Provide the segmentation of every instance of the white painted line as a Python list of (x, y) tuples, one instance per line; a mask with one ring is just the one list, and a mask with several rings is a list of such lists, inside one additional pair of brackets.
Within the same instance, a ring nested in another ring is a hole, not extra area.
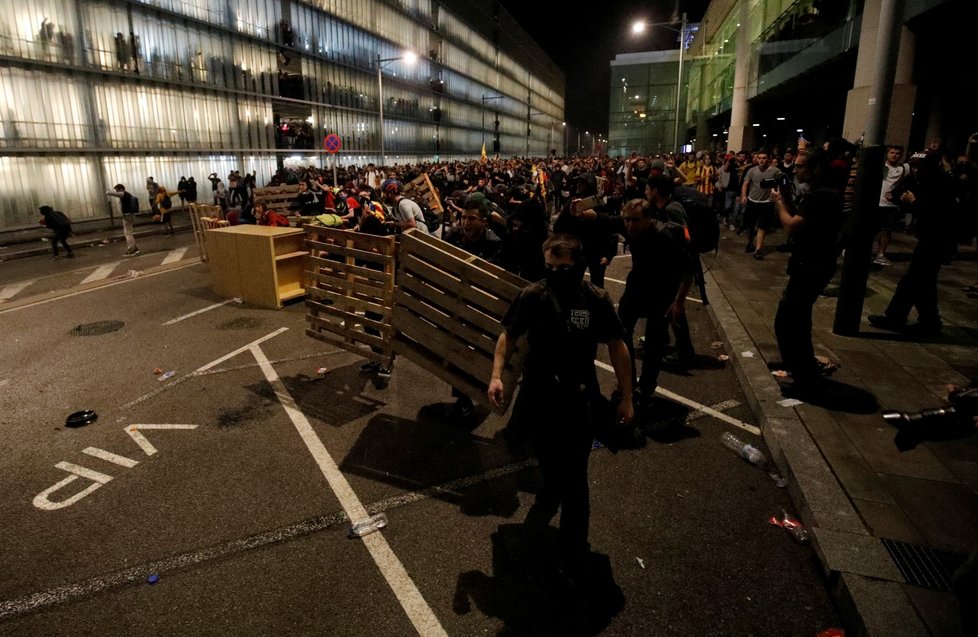
[[(758, 427), (748, 424), (730, 416), (663, 388), (660, 386), (656, 388), (656, 392), (664, 397), (697, 410), (705, 414), (744, 430), (759, 436), (762, 434)], [(614, 373), (614, 369), (609, 365), (600, 361), (594, 360), (595, 365), (601, 369)]]
[[(609, 281), (623, 285), (626, 285), (626, 281), (605, 276), (605, 281)], [(694, 297), (687, 296), (687, 300), (698, 303), (702, 303), (702, 300)], [(589, 273), (585, 273), (589, 276)]]
[(184, 247), (182, 248), (178, 248), (170, 251), (164, 259), (160, 265), (168, 265), (182, 260), (184, 256), (189, 249), (189, 247)]
[(120, 263), (119, 261), (114, 263), (106, 264), (101, 266), (95, 270), (84, 279), (82, 280), (81, 285), (102, 280), (108, 278)]
[[(726, 400), (709, 406), (711, 409), (722, 412), (736, 407), (741, 404), (735, 400)], [(697, 411), (697, 412), (692, 413), (686, 418), (687, 422), (700, 418), (705, 417), (705, 413)]]
[(201, 309), (173, 319), (162, 324), (164, 326), (175, 324), (184, 320), (204, 313), (231, 303), (236, 302), (236, 299), (229, 299), (229, 300), (211, 305)]
[(132, 468), (139, 464), (138, 461), (109, 452), (99, 448), (89, 447), (82, 450), (82, 453), (128, 468)]
[(246, 351), (252, 350), (262, 343), (288, 330), (287, 326), (281, 328), (242, 347), (195, 370), (194, 374), (206, 371)]
[(7, 286), (0, 290), (0, 303), (8, 301), (33, 283), (35, 281), (29, 281)]
[(54, 466), (65, 471), (91, 480), (100, 484), (104, 484), (112, 480), (112, 476), (107, 475), (72, 463), (64, 462), (59, 462)]
[[(277, 397), (320, 469), (350, 520), (356, 523), (368, 517), (368, 513), (305, 416), (299, 408), (260, 347), (254, 345), (251, 349), (268, 382), (272, 385)], [(448, 635), (380, 531), (364, 536), (362, 540), (418, 633), (423, 636)]]
[(6, 386), (10, 381), (10, 379), (3, 379), (5, 380), (0, 380), (0, 387)]
[[(214, 560), (220, 559), (324, 531), (341, 524), (348, 524), (349, 520), (345, 513), (338, 512), (312, 518), (294, 524), (196, 551), (181, 554), (162, 560), (133, 567), (7, 601), (0, 601), (0, 622), (48, 607), (73, 601), (126, 585), (144, 583), (148, 574), (173, 572)], [(373, 514), (421, 501), (465, 487), (471, 486), (537, 466), (536, 460), (527, 460), (488, 471), (482, 474), (466, 477), (419, 491), (381, 500), (367, 506), (368, 513)], [(63, 483), (74, 481), (78, 476), (69, 476)]]
[(111, 282), (92, 288), (64, 294), (11, 308), (0, 310), (0, 314), (10, 312), (26, 309), (88, 293), (114, 286), (129, 283), (133, 281), (170, 273), (182, 269), (197, 265), (199, 264), (195, 262), (161, 271), (143, 275), (137, 278), (129, 278)]
[(131, 424), (124, 429), (143, 451), (148, 456), (154, 455), (158, 451), (139, 430), (191, 430), (196, 429), (199, 425), (187, 424)]

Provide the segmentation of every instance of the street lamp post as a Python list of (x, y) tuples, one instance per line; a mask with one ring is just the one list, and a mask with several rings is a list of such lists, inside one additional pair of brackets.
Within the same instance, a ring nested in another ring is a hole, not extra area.
[(417, 57), (413, 52), (407, 52), (400, 56), (389, 58), (381, 58), (379, 53), (376, 61), (378, 89), (379, 122), (380, 136), (380, 165), (383, 166), (385, 162), (385, 145), (383, 99), (382, 67), (386, 64), (394, 61), (403, 60), (412, 65), (416, 61)]
[(483, 148), (485, 145), (485, 116), (486, 102), (503, 98), (503, 95), (487, 96), (484, 93), (482, 96), (482, 142)]
[[(679, 151), (680, 107), (680, 101), (682, 93), (682, 86), (684, 55), (685, 44), (687, 25), (687, 14), (683, 13), (681, 19), (681, 24), (678, 30), (680, 42), (679, 51), (677, 80), (676, 87), (676, 98), (673, 144), (673, 152)], [(632, 28), (633, 33), (639, 34), (644, 32), (646, 24), (643, 22), (636, 22)], [(655, 26), (674, 31), (678, 31), (677, 30), (665, 24), (652, 24), (647, 26)]]
[(567, 127), (566, 122), (562, 122), (563, 132), (564, 130), (563, 141), (563, 151), (562, 156), (566, 158), (567, 157), (568, 135), (568, 131)]

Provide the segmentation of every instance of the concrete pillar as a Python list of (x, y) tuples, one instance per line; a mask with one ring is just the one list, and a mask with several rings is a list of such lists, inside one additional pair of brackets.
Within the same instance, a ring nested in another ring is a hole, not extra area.
[(735, 52), (735, 71), (733, 87), (731, 114), (731, 121), (728, 131), (728, 149), (734, 152), (744, 149), (750, 149), (753, 145), (753, 130), (749, 121), (749, 105), (747, 99), (747, 87), (749, 79), (750, 44), (750, 34), (748, 4), (747, 0), (743, 0), (739, 3), (740, 21), (740, 27), (737, 32)]
[[(863, 136), (869, 110), (869, 101), (877, 50), (877, 41), (881, 0), (865, 0), (853, 88), (848, 93), (843, 129), (843, 138), (855, 142)], [(907, 145), (909, 139), (917, 88), (912, 82), (912, 75), (915, 52), (915, 37), (904, 25), (901, 30), (901, 36), (890, 112), (886, 128), (885, 143)]]

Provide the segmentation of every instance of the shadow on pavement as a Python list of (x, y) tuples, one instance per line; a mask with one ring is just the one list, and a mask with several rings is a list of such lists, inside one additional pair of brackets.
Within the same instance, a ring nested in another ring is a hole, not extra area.
[(473, 604), (484, 615), (502, 620), (505, 624), (496, 634), (505, 636), (542, 635), (598, 635), (624, 607), (626, 598), (614, 579), (608, 555), (589, 553), (587, 572), (581, 583), (574, 585), (560, 575), (555, 568), (558, 530), (549, 526), (542, 532), (521, 524), (502, 524), (492, 536), (493, 561), (492, 576), (479, 571), (463, 572), (458, 577), (453, 606), (457, 615), (471, 613)]
[(866, 415), (875, 413), (881, 409), (874, 395), (868, 391), (845, 383), (830, 379), (825, 379), (819, 391), (809, 392), (800, 392), (790, 391), (790, 386), (783, 392), (786, 397), (796, 398), (810, 404), (832, 411)]
[(657, 397), (653, 402), (650, 412), (646, 415), (637, 417), (637, 423), (649, 439), (662, 444), (672, 444), (686, 439), (695, 438), (701, 435), (698, 430), (687, 425), (686, 421), (691, 412), (689, 407), (666, 399)]
[(360, 373), (357, 363), (333, 369), (326, 375), (308, 375), (302, 374), (282, 379), (301, 411), (308, 417), (317, 419), (330, 426), (339, 427), (379, 410), (386, 404), (363, 394), (364, 389), (371, 381), (370, 377)]

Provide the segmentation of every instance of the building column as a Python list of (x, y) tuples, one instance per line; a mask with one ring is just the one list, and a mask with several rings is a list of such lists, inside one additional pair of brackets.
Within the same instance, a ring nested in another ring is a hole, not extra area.
[(728, 129), (728, 150), (734, 152), (744, 149), (750, 149), (753, 145), (753, 131), (749, 121), (749, 104), (747, 100), (747, 88), (749, 77), (750, 47), (750, 36), (748, 4), (747, 0), (742, 0), (739, 7), (740, 19), (740, 25), (738, 29), (735, 50), (735, 72), (734, 76), (730, 125)]
[[(865, 0), (856, 67), (852, 88), (848, 94), (842, 137), (854, 143), (862, 138), (868, 114), (874, 66), (876, 60), (879, 19), (882, 0)], [(901, 33), (891, 107), (886, 127), (885, 143), (907, 145), (910, 134), (917, 87), (912, 82), (912, 73), (915, 54), (915, 37), (904, 25)]]

